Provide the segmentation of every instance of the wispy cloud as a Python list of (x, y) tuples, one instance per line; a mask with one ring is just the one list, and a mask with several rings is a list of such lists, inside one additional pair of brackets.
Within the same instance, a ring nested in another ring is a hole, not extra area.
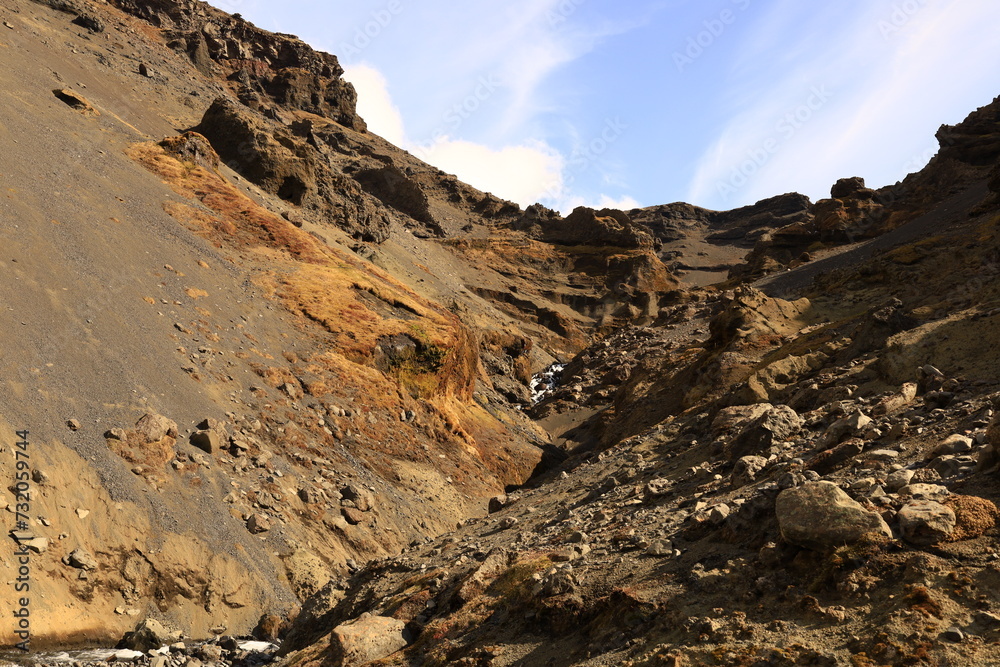
[[(839, 177), (861, 175), (876, 187), (901, 177), (904, 167), (916, 169), (911, 158), (918, 146), (932, 141), (933, 131), (943, 118), (955, 123), (970, 110), (971, 91), (983, 86), (971, 74), (995, 78), (1000, 91), (1000, 42), (989, 36), (1000, 19), (1000, 5), (952, 0), (915, 0), (911, 3), (876, 2), (837, 12), (839, 22), (827, 17), (799, 22), (794, 32), (776, 16), (764, 19), (768, 29), (754, 32), (737, 57), (741, 63), (755, 62), (793, 51), (799, 60), (795, 66), (766, 70), (772, 80), (763, 80), (761, 71), (745, 65), (736, 68), (742, 80), (732, 89), (743, 105), (718, 132), (717, 138), (700, 156), (687, 195), (695, 203), (721, 208), (736, 206), (793, 189), (817, 198), (827, 195), (830, 186)], [(816, 87), (829, 91), (829, 98), (821, 107), (802, 111)], [(826, 31), (825, 49), (806, 49), (819, 30)], [(796, 11), (783, 0), (772, 7), (772, 12)], [(906, 146), (914, 147), (902, 155), (892, 152)]]

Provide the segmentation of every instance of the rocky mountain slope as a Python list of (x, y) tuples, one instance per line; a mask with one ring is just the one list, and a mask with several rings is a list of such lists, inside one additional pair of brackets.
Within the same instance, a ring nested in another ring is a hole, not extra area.
[[(466, 185), (367, 131), (336, 58), (193, 0), (9, 0), (0, 10), (0, 139), (3, 351), (0, 357), (0, 426), (9, 550), (0, 556), (0, 571), (14, 583), (21, 567), (15, 549), (30, 555), (32, 646), (112, 644), (147, 618), (197, 639), (231, 635), (283, 640), (281, 664), (601, 665), (988, 664), (1000, 661), (995, 490), (1000, 428), (993, 422), (1000, 361), (994, 339), (1000, 247), (1000, 100), (937, 134), (942, 150), (923, 171), (882, 190), (845, 177), (818, 203), (792, 192), (726, 213), (678, 203), (628, 211), (578, 209), (565, 218), (536, 204), (526, 210)], [(176, 653), (170, 665), (253, 662), (232, 640), (216, 641), (217, 648)], [(529, 380), (557, 360), (567, 364), (554, 391), (532, 406)], [(13, 619), (21, 602), (3, 595), (1, 615)], [(19, 641), (10, 622), (0, 627), (3, 644)]]

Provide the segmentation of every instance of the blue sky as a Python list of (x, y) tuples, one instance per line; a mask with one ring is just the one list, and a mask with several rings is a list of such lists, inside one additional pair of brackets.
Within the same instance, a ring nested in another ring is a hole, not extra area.
[(373, 131), (477, 187), (525, 206), (536, 201), (568, 213), (576, 205), (632, 207), (686, 201), (712, 209), (729, 209), (792, 190), (822, 199), (839, 177), (862, 176), (873, 187), (891, 184), (923, 166), (936, 150), (935, 131), (943, 123), (953, 124), (1000, 94), (1000, 4), (994, 0), (841, 0), (829, 3), (784, 0), (481, 0), (464, 4), (439, 0), (212, 0), (214, 4), (267, 29), (295, 34), (315, 47), (337, 54), (359, 92), (359, 111)]

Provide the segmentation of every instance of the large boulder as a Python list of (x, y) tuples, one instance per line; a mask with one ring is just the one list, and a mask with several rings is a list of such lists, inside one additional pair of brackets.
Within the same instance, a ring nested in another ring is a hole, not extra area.
[(393, 618), (380, 616), (364, 616), (358, 619), (335, 627), (330, 635), (330, 660), (328, 664), (334, 667), (359, 667), (373, 661), (382, 659), (405, 647), (408, 643), (405, 634), (405, 622)]
[(908, 542), (918, 545), (930, 545), (946, 540), (952, 533), (956, 526), (956, 514), (950, 507), (931, 500), (912, 500), (902, 507), (897, 514), (901, 535)]
[(800, 487), (783, 490), (778, 496), (776, 502), (776, 512), (780, 530), (784, 539), (792, 544), (819, 551), (826, 551), (878, 537), (892, 538), (892, 532), (880, 515), (866, 510), (832, 482), (806, 482)]
[(126, 633), (116, 648), (144, 652), (160, 648), (177, 641), (180, 637), (180, 632), (168, 631), (158, 620), (147, 618), (138, 624), (133, 631)]
[(178, 431), (176, 422), (156, 413), (148, 413), (139, 419), (134, 427), (136, 432), (146, 443), (158, 442), (168, 436), (173, 438), (177, 437)]
[(763, 453), (767, 453), (771, 447), (794, 436), (801, 429), (802, 420), (795, 410), (785, 405), (775, 405), (752, 421), (732, 442), (729, 447), (730, 457), (734, 458)]

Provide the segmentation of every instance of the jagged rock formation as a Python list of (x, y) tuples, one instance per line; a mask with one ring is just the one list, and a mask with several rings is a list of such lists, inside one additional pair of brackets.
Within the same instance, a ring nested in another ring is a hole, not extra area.
[[(5, 443), (27, 428), (31, 509), (23, 526), (5, 538), (32, 556), (32, 633), (37, 645), (118, 641), (143, 649), (185, 634), (283, 636), (284, 667), (379, 660), (381, 664), (992, 664), (1000, 631), (995, 573), (1000, 357), (994, 322), (1000, 311), (998, 100), (938, 134), (943, 148), (925, 169), (893, 187), (872, 190), (859, 178), (841, 179), (819, 203), (792, 192), (726, 213), (673, 204), (629, 211), (578, 209), (565, 218), (536, 204), (526, 210), (468, 186), (366, 131), (335, 58), (194, 1), (9, 0), (0, 11), (5, 66), (0, 74), (6, 147), (0, 230), (4, 236), (0, 432)], [(245, 665), (254, 660), (232, 636), (177, 650), (176, 658)], [(568, 362), (557, 387), (531, 407), (530, 377), (557, 359)], [(17, 563), (5, 557), (0, 572), (15, 580)]]

